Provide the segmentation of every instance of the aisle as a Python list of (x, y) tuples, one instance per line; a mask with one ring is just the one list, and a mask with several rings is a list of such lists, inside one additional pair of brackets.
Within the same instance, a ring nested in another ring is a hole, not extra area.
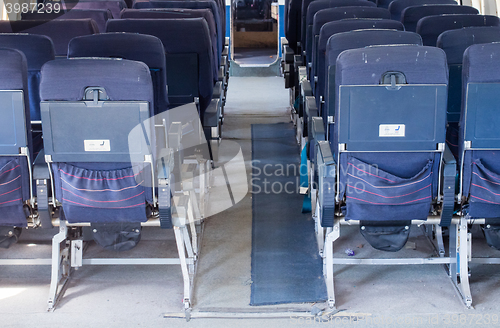
[(322, 271), (323, 265), (318, 250), (311, 213), (301, 213), (304, 196), (300, 194), (300, 171), (305, 168), (300, 165), (299, 149), (295, 137), (295, 129), (292, 123), (283, 124), (252, 124), (252, 210), (253, 214), (252, 235), (252, 282), (251, 305), (316, 302), (327, 301), (327, 296)]

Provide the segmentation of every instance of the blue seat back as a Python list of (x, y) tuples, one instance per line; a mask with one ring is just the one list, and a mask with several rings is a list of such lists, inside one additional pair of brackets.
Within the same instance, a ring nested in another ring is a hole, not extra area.
[(43, 20), (66, 19), (82, 19), (89, 18), (94, 20), (97, 25), (99, 32), (104, 33), (107, 20), (113, 17), (109, 9), (71, 9), (73, 10), (61, 11), (55, 14), (54, 12), (50, 13), (45, 12), (43, 13), (32, 13), (30, 12), (22, 14), (22, 20)]
[(307, 36), (306, 45), (306, 58), (310, 64), (312, 60), (312, 50), (317, 44), (321, 27), (328, 22), (344, 19), (353, 18), (372, 18), (389, 19), (390, 17), (389, 13), (386, 9), (373, 7), (340, 7), (338, 8), (333, 8), (323, 9), (319, 11), (314, 15), (312, 28), (311, 29), (311, 34)]
[(178, 19), (202, 17), (206, 20), (210, 31), (212, 47), (213, 49), (213, 57), (216, 62), (216, 67), (220, 66), (222, 50), (217, 48), (218, 44), (217, 39), (217, 32), (215, 22), (212, 11), (208, 9), (172, 9), (165, 8), (161, 9), (126, 9), (121, 12), (121, 19), (134, 18), (174, 18)]
[(155, 106), (154, 111), (155, 115), (160, 113), (168, 109), (167, 81), (166, 76), (166, 68), (165, 51), (162, 42), (156, 37), (149, 35), (130, 33), (107, 33), (88, 36), (78, 37), (71, 40), (68, 50), (68, 58), (79, 57), (107, 57), (128, 59), (143, 62), (149, 67), (153, 82), (154, 92), (154, 102)]
[(302, 2), (301, 19), (300, 17), (301, 27), (301, 34), (300, 39), (305, 47), (305, 45), (307, 34), (307, 28), (313, 24), (313, 20), (315, 13), (322, 9), (341, 7), (352, 6), (364, 6), (375, 7), (376, 5), (370, 1), (364, 0), (303, 0)]
[[(310, 62), (310, 56), (312, 55), (312, 51), (314, 36), (314, 27), (316, 24), (318, 34), (320, 26), (317, 25), (330, 21), (348, 18), (386, 18), (379, 15), (372, 17), (367, 13), (371, 13), (374, 15), (378, 11), (372, 2), (363, 0), (357, 0), (353, 1), (347, 0), (319, 0), (311, 3), (307, 11), (306, 21), (302, 35), (302, 41), (303, 47), (306, 51), (306, 56), (307, 62)], [(335, 10), (332, 12), (328, 11), (328, 14), (324, 13), (319, 15), (319, 18), (316, 18), (316, 13), (326, 10)], [(362, 8), (376, 9), (372, 10), (365, 13), (365, 12)], [(358, 11), (357, 8), (361, 8)]]
[(498, 110), (500, 78), (500, 43), (472, 44), (464, 53), (463, 62), (463, 106), (460, 119), (460, 161), (462, 170), (461, 179), (461, 189), (462, 199), (468, 207), (465, 211), (473, 218), (500, 218), (499, 180), (500, 146), (500, 134), (496, 126), (500, 123)]
[(497, 42), (500, 42), (500, 27), (495, 26), (493, 27), (469, 27), (460, 29), (445, 31), (438, 37), (437, 46), (443, 49), (446, 54), (449, 67), (449, 80), (448, 103), (447, 119), (449, 125), (447, 131), (447, 142), (454, 155), (458, 158), (458, 123), (460, 119), (460, 115), (462, 104), (462, 69), (463, 55), (466, 49), (473, 44)]
[(443, 32), (448, 30), (459, 29), (464, 27), (479, 26), (499, 26), (500, 22), (499, 18), (495, 16), (485, 15), (464, 15), (460, 14), (458, 15), (437, 15), (424, 17), (418, 21), (416, 30), (422, 37), (424, 45), (432, 46), (436, 46), (438, 36)]
[(66, 10), (81, 9), (85, 10), (90, 9), (108, 10), (112, 13), (112, 18), (119, 18), (120, 11), (128, 7), (124, 0), (80, 0), (76, 1), (72, 0), (69, 1), (65, 0), (60, 1), (49, 1), (45, 2), (54, 4), (59, 3), (62, 9)]
[(0, 33), (27, 33), (47, 36), (53, 41), (56, 56), (66, 57), (69, 41), (73, 38), (79, 36), (94, 34), (98, 33), (98, 28), (95, 22), (91, 19), (78, 19), (64, 20), (47, 20), (42, 21), (36, 20), (6, 21), (0, 21)]
[(176, 105), (192, 102), (194, 97), (199, 97), (200, 103), (200, 113), (202, 117), (212, 98), (214, 85), (217, 81), (217, 77), (214, 73), (211, 42), (207, 22), (202, 18), (191, 18), (187, 19), (124, 19), (108, 21), (107, 32), (127, 32), (153, 35), (161, 40), (165, 49), (167, 61), (167, 79), (169, 83), (169, 104)]
[[(439, 172), (442, 150), (438, 151), (445, 143), (447, 71), (446, 56), (442, 50), (434, 47), (402, 45), (398, 46), (379, 46), (348, 50), (341, 53), (337, 60), (335, 82), (337, 95), (333, 142), (339, 168), (339, 198), (346, 197), (346, 219), (377, 221), (395, 221), (427, 218), (432, 202), (438, 191)], [(386, 83), (384, 76), (392, 76)], [(339, 148), (339, 144), (343, 145), (344, 150)], [(416, 96), (420, 101), (414, 102)]]
[(391, 14), (391, 18), (397, 20), (401, 20), (401, 14), (404, 9), (411, 6), (421, 5), (428, 4), (444, 4), (457, 5), (457, 2), (454, 0), (394, 0), (389, 4), (388, 8)]
[(297, 46), (297, 42), (300, 41), (301, 33), (301, 12), (302, 0), (288, 0), (288, 6), (286, 6), (285, 11), (287, 11), (285, 23), (285, 35), (288, 41), (290, 47), (291, 47), (296, 54), (298, 50)]
[(155, 1), (143, 0), (139, 0), (134, 2), (133, 8), (136, 9), (169, 8), (203, 9), (210, 9), (213, 14), (217, 31), (217, 49), (220, 49), (220, 51), (224, 48), (225, 40), (225, 26), (223, 23), (224, 21), (221, 14), (218, 3), (213, 0), (200, 0), (194, 1), (172, 0), (159, 0)]
[(405, 27), (405, 30), (415, 32), (417, 23), (421, 18), (428, 16), (446, 14), (479, 14), (479, 12), (476, 8), (468, 6), (459, 6), (451, 4), (426, 4), (420, 5), (406, 7), (401, 13), (401, 21)]
[(403, 25), (399, 22), (391, 20), (385, 19), (356, 18), (354, 19), (345, 19), (326, 23), (321, 27), (318, 39), (318, 43), (317, 47), (313, 48), (313, 63), (312, 70), (313, 76), (317, 76), (317, 81), (314, 94), (315, 94), (318, 109), (319, 105), (320, 97), (325, 95), (325, 80), (327, 71), (325, 71), (325, 55), (328, 41), (331, 36), (338, 33), (361, 29), (385, 29), (404, 30)]
[[(27, 70), (27, 62), (23, 53), (17, 49), (0, 48), (0, 70), (2, 74), (0, 78), (0, 113), (2, 118), (0, 122), (0, 226), (12, 226), (25, 227), (27, 223), (27, 215), (23, 208), (24, 203), (31, 198), (30, 184), (31, 176), (27, 165), (31, 165), (28, 155), (32, 157), (29, 102), (28, 93)], [(21, 149), (27, 150), (23, 156)]]
[(28, 85), (30, 116), (31, 120), (36, 121), (41, 121), (40, 110), (40, 100), (39, 93), (40, 73), (41, 67), (47, 62), (55, 59), (53, 42), (47, 36), (26, 34), (4, 33), (6, 34), (0, 34), (0, 48), (12, 48), (21, 51), (26, 57), (28, 68)]
[[(393, 30), (357, 30), (353, 31), (335, 34), (328, 39), (324, 56), (325, 64), (323, 68), (324, 80), (332, 82), (335, 78), (336, 64), (337, 58), (343, 51), (353, 49), (361, 48), (378, 45), (403, 44), (410, 44), (421, 45), (422, 41), (420, 36), (413, 32), (409, 32)], [(324, 122), (328, 122), (328, 116), (334, 116), (335, 108), (330, 105), (335, 103), (335, 98), (331, 99), (335, 94), (335, 84), (329, 84), (323, 83), (323, 94), (325, 97), (325, 106), (322, 115)], [(328, 131), (328, 126), (325, 125), (326, 131)]]
[[(71, 222), (132, 222), (147, 221), (145, 204), (153, 202), (151, 184), (147, 184), (151, 179), (151, 164), (146, 163), (146, 157), (151, 156), (153, 166), (155, 161), (156, 143), (153, 120), (146, 120), (154, 114), (153, 88), (149, 69), (145, 63), (121, 59), (99, 58), (73, 58), (47, 62), (42, 69), (42, 78), (40, 88), (42, 119), (46, 159), (50, 157), (55, 198), (62, 203), (62, 217)], [(130, 137), (130, 134), (137, 126), (142, 127), (143, 138)]]

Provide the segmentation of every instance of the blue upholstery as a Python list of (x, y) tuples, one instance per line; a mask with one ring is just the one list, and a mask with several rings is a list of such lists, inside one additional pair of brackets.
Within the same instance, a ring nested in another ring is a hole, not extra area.
[(120, 11), (128, 7), (124, 0), (89, 0), (67, 1), (63, 0), (61, 1), (48, 1), (54, 3), (60, 3), (62, 8), (66, 10), (71, 9), (95, 9), (108, 10), (112, 13), (112, 18), (119, 18)]
[(312, 50), (315, 45), (315, 40), (318, 38), (321, 27), (327, 22), (351, 18), (372, 18), (389, 19), (390, 17), (389, 12), (385, 9), (373, 7), (341, 7), (337, 8), (333, 8), (323, 9), (317, 12), (314, 16), (311, 34), (307, 36), (306, 45), (306, 58), (308, 63), (312, 62)]
[(11, 48), (19, 50), (25, 55), (28, 65), (28, 82), (30, 113), (31, 120), (41, 121), (40, 112), (40, 99), (39, 94), (40, 72), (41, 68), (46, 62), (54, 59), (54, 47), (52, 42), (47, 36), (39, 35), (21, 34), (8, 33), (4, 34), (0, 34), (0, 48)]
[[(498, 100), (498, 83), (500, 83), (500, 43), (473, 44), (464, 52), (463, 63), (463, 106), (460, 119), (460, 125), (459, 140), (461, 165), (463, 165), (462, 180), (462, 196), (468, 206), (466, 210), (471, 217), (490, 218), (500, 218), (500, 206), (498, 180), (500, 154), (498, 150), (500, 146), (498, 129), (495, 128), (498, 116), (497, 106)], [(467, 85), (471, 83), (479, 83), (490, 89), (481, 92), (477, 92), (479, 88)], [(465, 150), (463, 145), (466, 140), (471, 142), (471, 149)]]
[(317, 105), (319, 107), (320, 96), (324, 96), (326, 75), (325, 72), (325, 55), (328, 41), (331, 36), (338, 33), (361, 29), (384, 29), (405, 30), (402, 24), (393, 20), (381, 19), (359, 18), (355, 18), (353, 19), (346, 19), (325, 23), (320, 29), (317, 47), (313, 48), (313, 63), (312, 70), (313, 76), (317, 76), (318, 78), (315, 89), (315, 93)]
[(285, 35), (289, 43), (289, 46), (293, 49), (296, 54), (297, 52), (297, 42), (300, 41), (301, 31), (301, 7), (302, 1), (298, 0), (288, 0), (288, 6), (284, 9), (289, 13), (285, 14), (286, 18), (285, 23)]
[[(63, 217), (70, 222), (143, 222), (147, 220), (145, 206), (152, 201), (152, 189), (143, 185), (147, 178), (144, 167), (140, 172), (133, 169), (134, 163), (102, 163), (98, 161), (72, 163), (58, 162), (52, 163), (54, 190), (56, 199), (62, 202)], [(75, 58), (77, 59), (63, 59), (49, 62), (43, 66), (40, 93), (42, 101), (63, 101), (74, 102), (83, 100), (85, 89), (89, 86), (104, 88), (109, 98), (106, 102), (121, 101), (144, 101), (149, 103), (149, 115), (152, 117), (154, 104), (152, 83), (149, 69), (144, 63), (119, 59)], [(153, 134), (150, 139), (151, 150), (155, 149), (156, 142)], [(77, 126), (83, 131), (92, 131), (92, 126)], [(114, 135), (111, 123), (106, 135)], [(57, 135), (58, 126), (53, 126), (52, 135)], [(45, 134), (47, 120), (42, 121)], [(129, 138), (126, 134), (118, 138)], [(101, 130), (98, 134), (103, 135)]]
[(0, 33), (27, 33), (47, 36), (53, 41), (56, 56), (62, 56), (66, 57), (69, 41), (73, 38), (79, 36), (94, 34), (98, 33), (98, 28), (95, 22), (91, 19), (72, 19), (70, 20), (56, 20), (42, 21), (34, 20), (8, 21), (0, 21)]
[[(153, 90), (151, 86), (151, 80), (149, 69), (146, 64), (122, 59), (103, 59), (73, 58), (71, 59), (63, 59), (46, 63), (42, 68), (42, 75), (40, 87), (40, 96), (42, 101), (79, 101), (83, 99), (85, 88), (89, 86), (100, 86), (105, 89), (110, 100), (115, 101), (129, 101), (138, 100), (147, 101), (153, 105)], [(153, 106), (150, 106), (151, 115), (154, 115)]]
[(500, 24), (500, 20), (497, 16), (483, 15), (461, 15), (437, 15), (424, 17), (418, 21), (416, 30), (422, 37), (424, 45), (432, 46), (436, 46), (438, 36), (443, 32), (448, 30), (459, 29), (464, 27), (479, 26), (497, 26)]
[[(2, 72), (0, 79), (0, 90), (18, 90), (23, 91), (24, 101), (24, 109), (25, 121), (16, 121), (13, 108), (5, 103), (1, 108), (3, 112), (0, 126), (0, 226), (12, 226), (25, 227), (27, 223), (26, 219), (27, 215), (23, 208), (23, 203), (30, 198), (30, 176), (28, 168), (29, 164), (25, 156), (17, 156), (12, 152), (4, 152), (5, 146), (15, 143), (19, 146), (24, 147), (28, 146), (31, 156), (33, 155), (31, 147), (31, 137), (30, 120), (27, 73), (27, 62), (25, 56), (21, 51), (14, 49), (0, 48), (0, 72)], [(16, 138), (8, 132), (18, 129), (25, 130), (24, 140), (12, 140)], [(25, 126), (17, 126), (20, 124)], [(15, 128), (11, 127), (15, 124)]]
[[(374, 221), (390, 221), (420, 219), (426, 219), (432, 202), (438, 191), (440, 153), (433, 152), (436, 148), (418, 152), (375, 152), (373, 146), (367, 146), (366, 152), (341, 152), (337, 162), (340, 167), (339, 185), (340, 199), (346, 196), (346, 219)], [(343, 52), (338, 56), (335, 77), (336, 98), (338, 99), (341, 85), (379, 85), (383, 74), (389, 71), (403, 72), (407, 84), (435, 84), (446, 85), (448, 81), (446, 56), (440, 48), (402, 45), (400, 46), (380, 46), (348, 50)], [(419, 149), (417, 145), (405, 143), (405, 138), (409, 136), (412, 129), (415, 136), (419, 136), (421, 126), (431, 131), (436, 143), (445, 143), (445, 101), (442, 101), (443, 108), (434, 108), (431, 112), (431, 116), (436, 115), (433, 110), (442, 110), (442, 115), (438, 113), (437, 120), (427, 122), (421, 117), (422, 113), (408, 110), (404, 104), (386, 104), (397, 111), (392, 110), (390, 115), (382, 108), (373, 109), (368, 106), (362, 106), (365, 117), (376, 117), (390, 123), (406, 124), (408, 131), (406, 137), (398, 142), (394, 140), (383, 142), (379, 135), (372, 135), (376, 140), (371, 140), (385, 144), (387, 148)], [(343, 104), (341, 100), (335, 102), (336, 109), (333, 139), (333, 153), (338, 154), (338, 142), (347, 142), (338, 138), (347, 130), (352, 128), (349, 122), (341, 120), (339, 111)], [(371, 119), (363, 123), (359, 117), (355, 125), (366, 125), (378, 133), (378, 122), (374, 128)], [(380, 88), (378, 92), (391, 92), (384, 88)], [(430, 102), (431, 108), (436, 104), (433, 98)], [(344, 118), (352, 114), (343, 112)], [(366, 132), (365, 138), (369, 138), (370, 132)], [(413, 100), (410, 92), (408, 102)], [(384, 97), (389, 102), (395, 100)], [(397, 112), (399, 118), (392, 117)]]
[(406, 7), (401, 13), (401, 21), (405, 27), (405, 30), (415, 32), (417, 23), (421, 18), (428, 16), (446, 14), (480, 14), (476, 8), (468, 6), (461, 6), (445, 4), (426, 4), (424, 5), (419, 5)]
[(447, 56), (448, 65), (462, 65), (463, 61), (463, 54), (468, 47), (474, 44), (497, 42), (500, 42), (500, 27), (496, 26), (478, 27), (474, 26), (459, 29), (449, 30), (440, 34), (437, 40), (437, 46), (443, 49)]
[(166, 8), (162, 9), (126, 9), (121, 12), (121, 19), (132, 18), (174, 18), (178, 19), (202, 17), (206, 20), (210, 31), (212, 47), (213, 49), (213, 57), (216, 62), (216, 67), (220, 67), (221, 59), (222, 49), (218, 49), (217, 34), (214, 17), (212, 13), (209, 9), (171, 9)]
[[(197, 56), (198, 64), (197, 71), (198, 75), (198, 95), (192, 95), (200, 98), (200, 113), (201, 119), (212, 98), (214, 85), (217, 81), (217, 75), (214, 76), (214, 71), (212, 55), (213, 55), (207, 22), (202, 18), (190, 18), (188, 19), (130, 19), (112, 20), (108, 22), (107, 29), (108, 32), (130, 32), (153, 35), (157, 37), (161, 40), (168, 55), (182, 54), (183, 56), (190, 53)], [(172, 91), (174, 86), (183, 81), (169, 78), (169, 98), (173, 93)], [(167, 78), (172, 68), (173, 67), (167, 67)], [(170, 104), (176, 103), (170, 97)], [(189, 69), (186, 67), (177, 67), (180, 69)]]
[(149, 67), (152, 76), (155, 95), (154, 101), (155, 107), (154, 114), (158, 114), (168, 109), (168, 102), (166, 72), (165, 50), (161, 41), (156, 37), (149, 35), (126, 33), (107, 33), (88, 36), (78, 37), (71, 40), (68, 51), (68, 58), (77, 57), (109, 57), (120, 58), (144, 62)]
[(457, 5), (457, 2), (454, 0), (394, 0), (389, 4), (388, 8), (391, 14), (391, 18), (397, 20), (401, 20), (402, 12), (405, 8), (412, 6), (428, 4), (444, 4)]
[[(351, 49), (363, 48), (368, 46), (398, 44), (410, 44), (421, 45), (422, 41), (420, 36), (414, 32), (410, 32), (391, 30), (357, 30), (348, 32), (333, 34), (328, 40), (326, 47), (324, 58), (326, 65), (322, 68), (323, 74), (322, 93), (325, 97), (325, 105), (334, 103), (336, 99), (329, 99), (333, 95), (327, 91), (329, 87), (325, 82), (326, 78), (329, 74), (329, 69), (332, 76), (335, 72), (337, 58), (343, 51)], [(322, 114), (324, 122), (328, 122), (327, 116), (333, 116), (335, 111), (334, 107), (325, 106), (324, 110)]]
[(73, 9), (66, 11), (61, 11), (58, 13), (45, 13), (47, 12), (42, 13), (30, 12), (22, 14), (22, 20), (43, 20), (66, 19), (84, 19), (89, 18), (94, 20), (97, 25), (99, 32), (104, 33), (107, 20), (112, 18), (111, 10), (105, 9)]
[(134, 2), (133, 8), (138, 9), (165, 8), (172, 8), (203, 9), (210, 9), (213, 14), (217, 31), (217, 47), (220, 53), (224, 47), (225, 41), (225, 25), (223, 24), (225, 21), (222, 17), (218, 4), (213, 0), (200, 0), (194, 1), (172, 0), (161, 0), (155, 1), (143, 0), (139, 0)]
[(301, 36), (300, 40), (305, 44), (307, 36), (307, 27), (312, 25), (314, 16), (316, 12), (323, 9), (340, 7), (353, 6), (364, 6), (373, 7), (377, 6), (373, 3), (365, 0), (303, 0), (302, 2), (301, 19), (300, 17), (301, 27)]
[(437, 46), (441, 48), (445, 51), (450, 71), (450, 77), (448, 97), (448, 121), (449, 125), (447, 131), (447, 142), (455, 157), (458, 157), (458, 120), (459, 122), (462, 103), (462, 67), (463, 55), (465, 51), (470, 45), (483, 43), (500, 42), (500, 27), (495, 26), (493, 27), (469, 27), (460, 29), (445, 31), (438, 37)]

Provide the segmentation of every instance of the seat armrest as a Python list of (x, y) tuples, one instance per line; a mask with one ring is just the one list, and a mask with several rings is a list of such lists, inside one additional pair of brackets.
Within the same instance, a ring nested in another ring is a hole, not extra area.
[(221, 56), (221, 64), (220, 64), (224, 69), (224, 73), (228, 73), (226, 71), (228, 67), (228, 61), (227, 56)]
[(294, 86), (294, 82), (295, 74), (294, 70), (292, 68), (293, 62), (292, 64), (286, 63), (283, 66), (283, 73), (285, 81), (285, 88), (290, 88)]
[(296, 70), (299, 66), (303, 66), (303, 64), (302, 57), (299, 55), (294, 55), (294, 66)]
[(440, 225), (443, 226), (449, 226), (451, 222), (454, 213), (455, 205), (455, 185), (457, 170), (457, 165), (456, 160), (453, 155), (447, 144), (445, 144), (445, 149), (442, 156), (443, 163), (441, 175), (441, 182), (442, 188), (441, 192), (442, 200), (441, 216)]
[(220, 80), (214, 84), (213, 91), (212, 99), (222, 99), (223, 91), (223, 84)]
[(304, 107), (303, 132), (303, 136), (305, 137), (309, 137), (309, 141), (311, 141), (311, 136), (312, 138), (311, 132), (312, 128), (311, 124), (311, 120), (313, 116), (317, 116), (317, 108), (315, 100), (316, 99), (312, 96), (307, 96), (303, 98), (305, 99), (304, 103)]
[(311, 97), (313, 96), (310, 81), (306, 79), (302, 79), (300, 83), (301, 85), (301, 94), (305, 102), (306, 97)]
[(289, 64), (293, 64), (294, 60), (294, 56), (295, 54), (293, 50), (288, 45), (284, 45), (283, 48), (283, 53), (282, 55), (285, 63)]
[(206, 110), (204, 114), (203, 122), (203, 126), (206, 127), (217, 127), (219, 122), (221, 111), (220, 105), (221, 105), (220, 99), (212, 99), (211, 102)]
[(218, 81), (221, 82), (226, 82), (224, 81), (225, 77), (225, 70), (224, 66), (221, 65), (219, 68), (218, 73)]
[(229, 49), (227, 45), (225, 45), (222, 51), (221, 55), (224, 56), (228, 56)]
[(317, 156), (316, 163), (318, 178), (318, 202), (322, 227), (333, 227), (335, 215), (336, 195), (336, 174), (337, 168), (328, 141), (319, 141), (316, 143), (317, 151), (316, 150)]
[(44, 149), (42, 149), (38, 154), (35, 160), (33, 167), (33, 179), (35, 180), (50, 179), (50, 174), (48, 166), (46, 162), (45, 161), (45, 156)]
[(321, 141), (326, 141), (326, 137), (324, 125), (322, 117), (314, 116), (311, 120), (311, 132), (312, 138), (318, 142)]

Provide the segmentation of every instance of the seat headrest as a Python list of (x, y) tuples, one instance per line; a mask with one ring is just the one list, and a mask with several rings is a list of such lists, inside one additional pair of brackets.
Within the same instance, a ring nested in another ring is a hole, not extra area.
[(51, 39), (47, 36), (30, 34), (14, 33), (2, 33), (0, 36), (0, 47), (5, 48), (11, 48), (19, 50), (25, 55), (28, 65), (28, 70), (40, 70), (41, 68), (46, 62), (54, 59), (55, 53), (54, 46)]
[(399, 30), (403, 31), (404, 27), (401, 23), (393, 20), (385, 19), (363, 18), (352, 18), (348, 19), (344, 19), (336, 21), (329, 22), (324, 24), (320, 30), (319, 37), (318, 50), (325, 50), (329, 38), (333, 35), (338, 33), (347, 32), (355, 30), (366, 29), (388, 29)]
[(165, 56), (165, 51), (161, 40), (154, 36), (134, 33), (116, 32), (118, 33), (107, 33), (78, 37), (71, 40), (68, 49), (68, 57), (111, 57), (129, 59), (143, 62), (150, 68), (166, 69)]
[(153, 92), (152, 81), (149, 69), (147, 65), (141, 62), (120, 59), (106, 58), (71, 58), (51, 61), (42, 66), (40, 88), (40, 96), (42, 101), (81, 101), (84, 97), (84, 92), (87, 87), (100, 87), (104, 88), (110, 100), (119, 101), (149, 101), (152, 108), (153, 102)]
[(317, 12), (314, 17), (313, 22), (313, 35), (319, 34), (321, 27), (327, 22), (349, 18), (371, 18), (390, 19), (390, 14), (387, 9), (374, 7), (341, 7), (335, 8), (323, 9)]
[(422, 39), (417, 33), (411, 32), (392, 30), (375, 30), (358, 30), (336, 34), (331, 37), (328, 42), (327, 47), (328, 56), (327, 60), (328, 66), (335, 65), (338, 55), (344, 51), (350, 49), (364, 48), (369, 46), (380, 45), (389, 45), (393, 44), (406, 45), (422, 45)]
[(437, 46), (443, 49), (447, 56), (448, 64), (462, 64), (464, 51), (471, 45), (483, 43), (500, 42), (500, 27), (496, 26), (488, 26), (484, 27), (469, 27), (446, 31), (440, 34), (437, 41)]
[(0, 72), (2, 72), (0, 79), (0, 90), (23, 90), (26, 96), (27, 92), (27, 61), (25, 55), (20, 51), (16, 49), (0, 48)]
[(441, 49), (434, 47), (411, 45), (391, 45), (389, 46), (376, 46), (364, 48), (348, 50), (341, 53), (338, 57), (336, 67), (336, 84), (355, 85), (362, 85), (379, 84), (382, 75), (386, 72), (400, 72), (404, 74), (408, 84), (448, 84), (448, 70), (445, 53)]
[(463, 56), (463, 66), (462, 70), (463, 74), (463, 81), (464, 85), (469, 82), (482, 83), (500, 82), (500, 43), (489, 43), (487, 44), (475, 44), (468, 47)]

